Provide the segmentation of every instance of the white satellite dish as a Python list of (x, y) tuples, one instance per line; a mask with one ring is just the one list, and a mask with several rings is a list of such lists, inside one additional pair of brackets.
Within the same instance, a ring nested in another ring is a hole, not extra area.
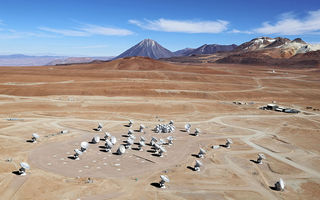
[(79, 149), (83, 152), (86, 152), (87, 149), (89, 144), (87, 143), (89, 142), (84, 142), (86, 141), (82, 142), (81, 143), (80, 145), (81, 149)]
[(141, 140), (139, 142), (138, 148), (139, 146), (139, 151), (143, 151), (143, 147), (145, 146), (145, 142)]
[(262, 160), (267, 158), (266, 157), (264, 154), (260, 153), (261, 154), (258, 154), (257, 162), (258, 164), (262, 164)]
[(100, 137), (98, 136), (94, 136), (92, 140), (92, 143), (95, 144), (100, 142)]
[(25, 162), (20, 162), (20, 166), (21, 168), (19, 170), (19, 175), (24, 176), (26, 175), (26, 170), (29, 170), (30, 168), (29, 164)]
[(113, 145), (115, 145), (117, 141), (116, 137), (115, 136), (111, 136), (110, 140)]
[(164, 182), (170, 182), (169, 178), (167, 176), (163, 175), (160, 176), (161, 180), (159, 184), (161, 188), (166, 188), (164, 184), (166, 183)]
[(142, 124), (140, 124), (139, 132), (144, 132), (145, 126)]
[(75, 160), (79, 160), (79, 156), (82, 155), (82, 151), (81, 151), (78, 149), (73, 150), (75, 151), (74, 158)]
[(155, 152), (159, 152), (157, 151), (159, 150), (161, 146), (157, 143), (154, 143), (154, 146)]
[(230, 148), (232, 143), (233, 143), (232, 139), (228, 138), (226, 141), (226, 146), (225, 144), (226, 148)]
[(195, 171), (200, 171), (200, 167), (203, 165), (202, 162), (201, 162), (198, 160), (196, 160), (196, 163), (194, 167)]
[(282, 178), (280, 178), (280, 179), (277, 183), (276, 181), (275, 188), (278, 192), (279, 191), (283, 191), (285, 187), (285, 184)]
[(133, 146), (134, 141), (130, 138), (128, 138), (126, 142), (127, 142), (125, 147), (127, 148), (125, 149), (131, 149), (132, 144)]
[(165, 141), (163, 139), (159, 139), (159, 142), (157, 142), (161, 145), (165, 144)]
[(120, 145), (117, 151), (117, 154), (120, 155), (124, 154), (126, 149), (125, 150), (125, 146), (124, 145)]
[(67, 134), (68, 132), (68, 130), (64, 130), (60, 131), (60, 134)]
[(167, 137), (168, 143), (166, 144), (171, 145), (173, 144), (173, 137), (171, 136), (169, 136)]
[(186, 132), (188, 132), (189, 133), (191, 128), (191, 124), (187, 123), (186, 125), (185, 123), (185, 128)]
[(133, 140), (137, 139), (136, 138), (134, 135), (130, 135), (129, 138)]
[(135, 132), (131, 129), (129, 129), (127, 134), (130, 135), (131, 135)]
[(98, 123), (97, 131), (102, 131), (102, 129), (103, 127), (101, 123)]
[(143, 136), (140, 136), (140, 141), (141, 141), (145, 142), (146, 140), (147, 139)]
[(107, 132), (105, 132), (105, 137), (104, 135), (105, 140), (106, 140), (111, 137), (111, 134)]
[(33, 133), (32, 136), (31, 142), (32, 141), (34, 143), (36, 143), (38, 138), (40, 138), (40, 137), (37, 133)]
[(194, 135), (197, 136), (199, 135), (201, 131), (199, 130), (201, 129), (195, 128), (195, 130)]
[(153, 137), (152, 136), (150, 143), (151, 146), (155, 146), (153, 145), (158, 141), (157, 138)]
[(105, 144), (106, 148), (105, 151), (107, 152), (111, 151), (111, 150), (113, 146), (113, 144), (108, 140), (107, 139)]
[(206, 151), (204, 149), (200, 148), (200, 150), (198, 154), (199, 159), (200, 158), (203, 158), (206, 153)]
[(165, 148), (161, 146), (159, 148), (159, 156), (162, 157), (163, 157), (163, 153), (167, 152)]
[(129, 120), (129, 125), (128, 123), (129, 127), (132, 127), (133, 123), (133, 121), (131, 120)]
[(172, 120), (170, 120), (169, 124), (172, 125), (174, 125), (174, 121)]

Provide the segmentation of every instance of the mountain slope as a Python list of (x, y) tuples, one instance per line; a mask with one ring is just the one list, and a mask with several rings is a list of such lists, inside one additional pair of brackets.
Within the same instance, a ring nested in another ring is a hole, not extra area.
[(155, 59), (173, 57), (174, 55), (174, 53), (163, 47), (155, 41), (150, 39), (145, 39), (129, 49), (124, 52), (115, 58), (115, 59), (120, 58), (135, 56), (139, 56), (148, 57)]
[(189, 52), (188, 51), (188, 55), (195, 55), (212, 54), (218, 52), (225, 52), (234, 50), (234, 49), (238, 46), (234, 44), (230, 45), (224, 45), (212, 44), (210, 45), (206, 44), (201, 46), (200, 47)]

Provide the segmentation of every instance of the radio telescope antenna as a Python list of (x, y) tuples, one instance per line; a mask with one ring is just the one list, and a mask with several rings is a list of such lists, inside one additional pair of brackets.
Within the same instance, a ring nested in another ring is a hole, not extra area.
[(141, 140), (139, 142), (138, 149), (139, 147), (139, 151), (143, 151), (143, 147), (145, 146), (145, 142)]
[(129, 136), (130, 139), (135, 140), (136, 139), (135, 134), (134, 136), (133, 134)]
[(159, 148), (159, 156), (162, 157), (163, 157), (163, 153), (167, 152), (165, 148), (161, 146)]
[(144, 136), (140, 136), (140, 141), (141, 141), (145, 142), (146, 140)]
[(74, 152), (75, 152), (74, 157), (75, 160), (79, 160), (79, 156), (82, 155), (82, 151), (78, 150), (80, 149), (75, 149)]
[(25, 162), (20, 162), (20, 166), (21, 168), (19, 170), (19, 175), (24, 176), (26, 175), (26, 170), (29, 170), (30, 168), (29, 164)]
[(124, 145), (120, 145), (117, 151), (117, 154), (120, 155), (124, 154), (126, 149), (125, 150), (125, 146)]
[(153, 145), (158, 141), (157, 138), (153, 137), (152, 136), (150, 143), (151, 146), (155, 146)]
[(115, 136), (111, 136), (110, 140), (113, 145), (115, 145), (117, 141), (116, 137)]
[(139, 132), (142, 132), (140, 133), (144, 132), (145, 126), (142, 124), (140, 124)]
[(201, 131), (199, 130), (201, 129), (195, 128), (195, 130), (194, 135), (197, 136), (199, 135)]
[(173, 137), (171, 136), (169, 136), (167, 137), (168, 143), (166, 144), (171, 145), (173, 144)]
[(128, 126), (131, 127), (132, 127), (133, 123), (132, 119), (131, 121), (130, 119), (129, 122)]
[(266, 157), (264, 154), (260, 153), (261, 154), (258, 154), (257, 162), (258, 164), (262, 164), (262, 160), (267, 158)]
[(172, 120), (170, 120), (169, 125), (174, 125), (174, 121)]
[(281, 177), (279, 181), (275, 183), (275, 189), (278, 191), (283, 191), (285, 187), (285, 184), (282, 178)]
[(187, 123), (186, 125), (185, 123), (185, 128), (186, 132), (190, 133), (191, 125), (192, 124)]
[(86, 141), (82, 142), (81, 141), (80, 147), (81, 147), (80, 151), (82, 152), (86, 152), (86, 151), (88, 147), (88, 142), (84, 142)]
[(107, 132), (105, 132), (105, 137), (104, 135), (105, 140), (106, 140), (111, 137), (111, 134)]
[(127, 134), (129, 135), (129, 136), (133, 134), (135, 132), (131, 129), (129, 129)]
[(100, 137), (98, 136), (94, 136), (92, 140), (92, 143), (95, 144), (100, 142)]
[(158, 143), (161, 145), (165, 144), (165, 140), (161, 139), (160, 138)]
[(198, 160), (196, 160), (196, 163), (194, 167), (195, 171), (200, 171), (200, 168), (203, 164)]
[(206, 153), (206, 151), (204, 149), (200, 148), (200, 150), (198, 154), (199, 159), (200, 158), (203, 158)]
[(31, 138), (32, 143), (36, 143), (37, 141), (40, 137), (37, 133), (33, 133), (32, 136), (32, 140)]
[(226, 141), (226, 145), (225, 143), (226, 148), (230, 148), (232, 143), (233, 143), (232, 139), (228, 138)]
[(127, 148), (125, 149), (131, 149), (131, 145), (133, 145), (134, 141), (130, 138), (128, 138), (127, 141), (127, 143), (125, 147)]
[(160, 176), (161, 180), (159, 184), (161, 188), (166, 188), (165, 183), (166, 182), (170, 182), (169, 178), (167, 176), (163, 175)]
[(113, 146), (113, 144), (108, 140), (107, 139), (105, 144), (106, 148), (105, 151), (107, 152), (111, 151), (111, 150)]
[(60, 131), (60, 134), (67, 134), (68, 132), (68, 130), (64, 130)]
[(103, 127), (101, 123), (98, 123), (97, 131), (102, 131), (102, 129)]

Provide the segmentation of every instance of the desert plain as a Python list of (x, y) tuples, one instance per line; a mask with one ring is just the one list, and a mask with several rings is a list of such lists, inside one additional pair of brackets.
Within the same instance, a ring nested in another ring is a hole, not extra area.
[[(320, 68), (290, 68), (220, 64), (177, 64), (138, 57), (132, 57), (108, 62), (98, 62), (86, 64), (32, 67), (0, 67), (0, 199), (6, 200), (13, 199), (155, 199), (277, 199), (319, 199), (320, 193), (320, 83)], [(135, 131), (141, 123), (147, 126), (144, 133), (134, 132), (138, 139), (142, 134), (149, 142), (152, 136), (164, 139), (171, 135), (175, 138), (173, 146), (165, 145), (167, 151), (163, 158), (152, 154), (151, 147), (147, 145), (142, 152), (137, 150), (135, 145), (123, 155), (113, 155), (119, 145), (126, 141), (128, 119), (133, 119)], [(103, 151), (104, 141), (94, 144), (89, 144), (88, 150), (77, 160), (70, 159), (74, 149), (79, 147), (82, 141), (90, 141), (96, 135), (102, 136), (107, 131), (117, 137), (118, 142), (109, 154)], [(262, 110), (258, 108), (274, 101), (283, 107), (289, 107), (302, 111), (297, 114)], [(174, 133), (155, 133), (151, 130), (158, 124), (168, 123), (172, 119), (176, 128)], [(14, 174), (22, 161), (29, 163), (31, 168), (24, 177)], [(271, 188), (280, 177), (286, 182), (285, 191), (276, 191)], [(161, 174), (167, 175), (170, 180), (165, 189), (157, 188)], [(202, 133), (197, 137), (184, 131), (184, 125), (190, 122), (192, 134), (195, 128), (200, 128)], [(212, 145), (223, 145), (228, 137), (234, 141), (230, 149), (224, 148), (213, 149)], [(199, 172), (192, 171), (196, 158), (204, 164)], [(37, 133), (41, 136), (37, 143), (25, 142), (31, 138), (32, 133)], [(255, 163), (258, 153), (262, 153), (267, 157), (261, 165)], [(195, 157), (201, 147), (207, 152), (204, 158)], [(103, 132), (94, 131), (99, 121), (103, 126)], [(57, 134), (62, 130), (68, 130), (68, 134)]]

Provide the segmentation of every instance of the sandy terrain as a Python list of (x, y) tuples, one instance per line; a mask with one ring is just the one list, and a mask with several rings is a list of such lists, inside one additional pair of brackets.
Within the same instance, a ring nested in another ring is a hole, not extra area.
[[(313, 108), (320, 108), (320, 71), (316, 69), (275, 69), (277, 73), (272, 73), (270, 68), (258, 66), (205, 64), (201, 65), (178, 65), (142, 58), (132, 58), (100, 63), (61, 66), (31, 67), (0, 67), (0, 199), (190, 199), (319, 199), (320, 191), (320, 112)], [(171, 135), (175, 138), (173, 146), (164, 145), (167, 150), (163, 158), (156, 156), (149, 145), (142, 152), (135, 149), (135, 145), (122, 156), (113, 154), (119, 145), (124, 143), (128, 129), (125, 125), (132, 118), (135, 122), (133, 129), (138, 129), (140, 123), (147, 126), (145, 133), (134, 132), (137, 138), (144, 134), (148, 143), (152, 136), (164, 139)], [(109, 154), (103, 151), (104, 140), (97, 144), (89, 144), (88, 150), (77, 161), (69, 158), (82, 141), (90, 141), (96, 135), (102, 136), (106, 130), (117, 138), (118, 142)], [(300, 114), (289, 114), (257, 109), (274, 100), (280, 105), (301, 110)], [(176, 131), (170, 134), (158, 134), (151, 131), (157, 123), (169, 123), (169, 119), (175, 121)], [(12, 172), (18, 170), (20, 161), (28, 162), (31, 167), (26, 176), (18, 176)], [(198, 138), (183, 131), (186, 122), (191, 123), (193, 133), (195, 128), (200, 128), (202, 132)], [(287, 184), (284, 192), (275, 191), (270, 188), (281, 177)], [(167, 175), (170, 179), (166, 189), (157, 188), (161, 173)], [(232, 138), (233, 143), (230, 149), (223, 148), (211, 149), (211, 145), (224, 145), (226, 138)], [(196, 159), (201, 160), (204, 165), (199, 173), (192, 170)], [(26, 142), (34, 131), (40, 135), (39, 143)], [(255, 163), (258, 153), (264, 153), (267, 158), (261, 166)], [(208, 152), (204, 158), (196, 158), (200, 146)], [(98, 121), (104, 125), (102, 133), (95, 131)], [(235, 105), (233, 101), (248, 102), (244, 105)], [(69, 130), (68, 134), (56, 134), (65, 129)], [(89, 177), (93, 182), (87, 183)], [(311, 105), (312, 109), (305, 109)]]

